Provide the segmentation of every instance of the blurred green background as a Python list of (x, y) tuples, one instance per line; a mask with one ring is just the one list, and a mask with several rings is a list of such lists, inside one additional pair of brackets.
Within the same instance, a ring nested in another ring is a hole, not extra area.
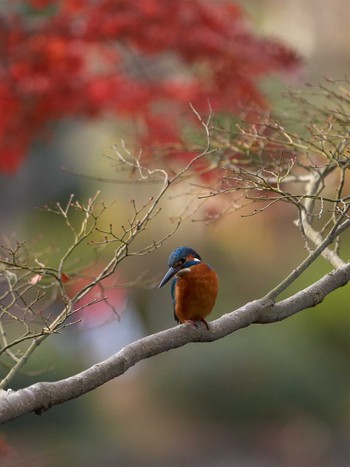
[[(288, 467), (340, 467), (349, 465), (350, 317), (350, 288), (346, 287), (335, 292), (316, 308), (306, 311), (278, 324), (250, 326), (220, 341), (208, 344), (193, 344), (142, 362), (122, 377), (77, 400), (56, 407), (39, 417), (31, 414), (1, 427), (1, 438), (11, 447), (12, 452), (3, 458), (3, 465), (23, 466), (96, 465), (129, 467), (133, 466)], [(211, 225), (187, 222), (160, 250), (127, 263), (122, 273), (130, 280), (145, 269), (149, 277), (160, 276), (166, 271), (168, 255), (175, 246), (189, 243), (217, 270), (220, 280), (220, 292), (212, 319), (264, 294), (284, 277), (305, 255), (300, 234), (293, 224), (295, 213), (284, 206), (259, 216), (241, 218), (239, 213)], [(82, 173), (110, 174), (110, 164), (99, 154), (110, 153), (110, 146), (118, 141), (126, 129), (111, 121), (94, 122), (66, 121), (60, 123), (50, 144), (37, 144), (19, 172), (10, 177), (0, 176), (1, 214), (3, 231), (21, 238), (34, 238), (53, 230), (53, 220), (35, 208), (51, 201), (66, 200), (72, 192), (85, 199), (101, 187), (101, 199), (117, 199), (119, 203), (139, 195), (132, 186), (103, 185), (72, 176), (59, 170), (63, 165)], [(347, 0), (284, 0), (246, 0), (245, 5), (257, 30), (283, 39), (305, 56), (305, 66), (295, 86), (307, 81), (319, 82), (323, 76), (342, 77), (350, 72), (350, 11)], [(43, 368), (49, 362), (55, 369), (43, 376), (46, 381), (68, 376), (116, 352), (127, 342), (174, 325), (169, 290), (165, 287), (161, 290), (131, 289), (121, 321), (86, 329), (73, 329), (47, 340), (37, 355), (34, 368)], [(320, 259), (296, 285), (304, 287), (329, 269)], [(284, 105), (279, 100), (280, 83), (264, 81), (264, 87), (277, 108)], [(148, 233), (150, 240), (162, 227), (171, 213), (166, 213)], [(124, 219), (126, 207), (120, 206), (113, 211), (113, 224)], [(23, 375), (15, 383), (20, 388), (37, 380)], [(55, 224), (55, 236), (61, 227)]]

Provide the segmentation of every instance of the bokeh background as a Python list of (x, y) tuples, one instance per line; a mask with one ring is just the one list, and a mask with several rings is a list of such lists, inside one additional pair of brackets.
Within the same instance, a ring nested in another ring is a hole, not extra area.
[[(2, 427), (0, 453), (4, 465), (23, 466), (94, 465), (147, 466), (327, 467), (345, 467), (350, 462), (349, 433), (349, 407), (350, 293), (347, 287), (335, 292), (320, 305), (278, 324), (250, 327), (212, 344), (193, 344), (142, 362), (122, 377), (79, 399), (54, 408), (40, 417), (31, 414)], [(64, 239), (63, 226), (35, 208), (51, 202), (66, 200), (71, 192), (85, 199), (101, 188), (104, 199), (116, 199), (121, 206), (113, 212), (114, 222), (122, 221), (129, 199), (140, 194), (134, 186), (102, 185), (95, 181), (73, 176), (61, 170), (62, 165), (79, 173), (110, 175), (110, 162), (102, 156), (131, 129), (112, 119), (89, 121), (69, 119), (57, 123), (50, 142), (34, 144), (20, 169), (12, 175), (0, 175), (0, 195), (1, 231), (7, 235), (32, 239), (43, 235), (58, 243)], [(130, 281), (144, 270), (148, 277), (159, 277), (166, 271), (168, 254), (177, 245), (191, 243), (218, 272), (220, 279), (220, 293), (213, 315), (213, 319), (265, 293), (285, 276), (305, 255), (299, 232), (293, 224), (294, 212), (283, 207), (259, 216), (242, 218), (239, 213), (212, 224), (185, 222), (179, 231), (159, 250), (128, 264), (121, 274)], [(275, 78), (265, 79), (260, 85), (275, 107), (283, 107), (279, 92), (289, 85), (302, 87), (305, 82), (320, 82), (324, 76), (342, 78), (350, 72), (350, 9), (347, 0), (248, 0), (240, 2), (248, 12), (250, 22), (257, 33), (280, 39), (299, 52), (304, 59), (302, 70), (286, 84)], [(68, 376), (116, 352), (130, 341), (173, 325), (169, 289), (129, 289), (121, 318), (101, 326), (90, 322), (83, 328), (72, 329), (47, 341), (37, 356), (33, 367), (42, 368), (49, 362), (53, 369), (40, 378), (54, 380)], [(298, 286), (305, 286), (329, 269), (321, 260), (307, 272)], [(37, 378), (23, 375), (16, 380), (16, 388), (29, 384)], [(148, 234), (151, 239), (161, 227), (154, 225)], [(172, 213), (164, 213), (164, 223)]]

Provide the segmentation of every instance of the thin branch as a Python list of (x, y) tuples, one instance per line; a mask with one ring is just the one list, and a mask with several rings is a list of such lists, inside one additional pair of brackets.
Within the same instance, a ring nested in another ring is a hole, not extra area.
[(40, 382), (26, 388), (15, 391), (9, 390), (0, 392), (0, 424), (10, 421), (30, 412), (41, 414), (55, 405), (60, 404), (78, 397), (125, 373), (128, 369), (143, 360), (159, 354), (185, 345), (192, 342), (210, 342), (215, 341), (254, 323), (270, 323), (279, 321), (305, 309), (321, 303), (325, 297), (338, 288), (347, 284), (350, 280), (350, 264), (332, 272), (302, 291), (277, 304), (269, 299), (263, 298), (249, 303), (233, 311), (210, 323), (210, 330), (185, 324), (143, 338), (123, 348), (120, 352), (80, 373), (65, 379), (55, 382)]
[[(350, 220), (347, 220), (340, 224), (341, 217), (338, 222), (323, 241), (319, 245), (314, 251), (310, 253), (306, 259), (296, 268), (277, 286), (269, 292), (266, 296), (266, 298), (273, 300), (291, 285), (325, 250), (330, 244), (334, 242), (337, 237), (345, 230), (350, 227)], [(346, 265), (346, 263), (342, 263), (341, 267)]]

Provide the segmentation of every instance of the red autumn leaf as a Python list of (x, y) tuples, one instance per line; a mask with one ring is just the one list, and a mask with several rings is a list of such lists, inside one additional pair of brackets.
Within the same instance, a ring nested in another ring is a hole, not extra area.
[(172, 2), (149, 0), (134, 2), (127, 0), (63, 0), (59, 1), (31, 0), (32, 11), (14, 7), (11, 13), (1, 12), (0, 20), (0, 171), (9, 172), (17, 169), (35, 139), (46, 137), (49, 122), (66, 117), (96, 117), (107, 113), (119, 117), (132, 118), (144, 123), (140, 142), (146, 144), (171, 143), (179, 141), (184, 114), (190, 116), (189, 101), (199, 111), (207, 112), (209, 102), (215, 112), (239, 113), (243, 106), (252, 105), (264, 107), (266, 102), (258, 87), (259, 78), (273, 72), (293, 72), (300, 62), (295, 53), (277, 42), (258, 37), (251, 31), (241, 8), (229, 0), (214, 2), (203, 0), (179, 0)]
[(18, 453), (15, 449), (7, 440), (4, 434), (0, 434), (0, 459), (8, 459), (6, 460), (17, 458), (18, 454)]
[(61, 279), (62, 283), (66, 283), (70, 281), (71, 279), (72, 278), (68, 275), (62, 272), (61, 275)]

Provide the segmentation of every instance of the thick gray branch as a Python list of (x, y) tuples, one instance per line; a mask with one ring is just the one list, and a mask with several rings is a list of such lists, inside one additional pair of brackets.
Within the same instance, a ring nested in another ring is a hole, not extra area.
[(195, 327), (190, 325), (181, 325), (143, 338), (128, 345), (119, 352), (106, 360), (93, 366), (86, 370), (71, 377), (55, 382), (40, 382), (26, 388), (15, 391), (0, 391), (0, 423), (12, 420), (30, 412), (41, 413), (53, 406), (76, 398), (123, 374), (131, 367), (140, 361), (166, 351), (180, 347), (191, 342), (207, 342), (217, 340), (253, 323), (272, 323), (285, 319), (298, 312), (318, 304), (329, 294), (336, 289), (345, 285), (350, 281), (350, 263), (346, 265), (332, 272), (310, 286), (288, 298), (276, 304), (265, 298), (251, 302), (233, 311), (210, 323), (210, 331), (206, 331), (204, 326)]

